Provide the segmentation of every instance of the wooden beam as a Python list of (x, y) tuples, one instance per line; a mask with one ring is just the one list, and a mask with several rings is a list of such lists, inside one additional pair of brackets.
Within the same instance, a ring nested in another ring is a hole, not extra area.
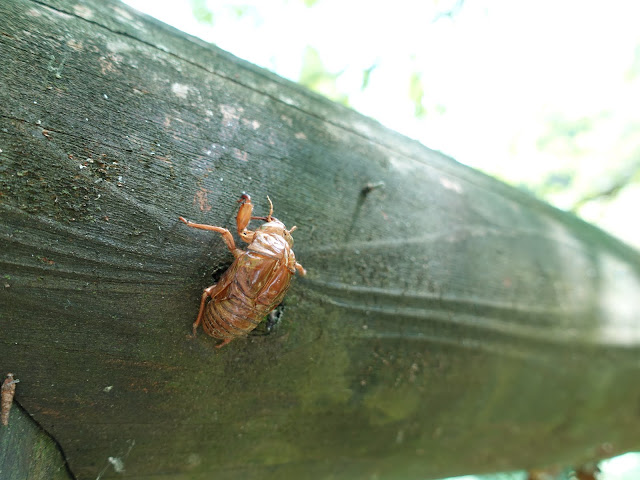
[[(77, 479), (116, 476), (120, 467), (131, 478), (195, 479), (380, 478), (424, 479), (562, 463), (574, 464), (638, 447), (640, 383), (640, 259), (637, 252), (582, 221), (401, 136), (356, 113), (112, 1), (18, 0), (0, 3), (0, 218), (0, 374), (11, 370), (21, 381), (15, 398), (60, 445)], [(250, 193), (259, 216), (267, 213), (269, 194), (278, 219), (295, 226), (295, 252), (309, 276), (296, 279), (286, 299), (281, 323), (274, 333), (235, 341), (217, 352), (210, 337), (188, 338), (203, 288), (213, 283), (233, 260), (219, 235), (187, 228), (177, 217), (232, 228), (240, 192)]]

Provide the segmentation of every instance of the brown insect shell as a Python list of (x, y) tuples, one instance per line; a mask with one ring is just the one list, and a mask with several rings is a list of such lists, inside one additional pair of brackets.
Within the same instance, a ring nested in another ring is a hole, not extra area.
[(1, 394), (0, 409), (0, 420), (3, 426), (8, 426), (9, 414), (12, 404), (16, 388), (16, 384), (20, 380), (14, 380), (13, 373), (8, 373), (0, 389)]

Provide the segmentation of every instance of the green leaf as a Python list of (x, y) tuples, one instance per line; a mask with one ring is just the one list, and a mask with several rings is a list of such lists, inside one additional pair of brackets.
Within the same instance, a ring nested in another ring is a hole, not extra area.
[(327, 70), (323, 63), (317, 50), (311, 46), (307, 46), (304, 53), (302, 66), (298, 82), (305, 86), (330, 99), (348, 105), (348, 96), (338, 90), (336, 83), (337, 78), (341, 75), (342, 72), (333, 73)]
[(191, 6), (193, 15), (196, 20), (200, 23), (204, 24), (213, 25), (214, 21), (213, 13), (207, 6), (206, 0), (191, 0)]
[(415, 72), (411, 74), (409, 82), (409, 96), (414, 104), (414, 116), (418, 118), (424, 117), (427, 112), (423, 105), (424, 93), (424, 89), (423, 84), (421, 78), (421, 74)]

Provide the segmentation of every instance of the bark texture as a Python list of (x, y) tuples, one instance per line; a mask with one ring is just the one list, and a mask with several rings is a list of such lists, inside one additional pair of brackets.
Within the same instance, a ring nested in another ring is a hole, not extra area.
[[(0, 2), (0, 201), (0, 373), (13, 372), (21, 381), (15, 400), (59, 443), (76, 479), (116, 478), (124, 471), (129, 479), (218, 479), (421, 479), (555, 464), (577, 464), (640, 446), (640, 259), (638, 253), (591, 226), (386, 129), (368, 119), (111, 1), (14, 0)], [(309, 276), (296, 279), (285, 301), (281, 323), (274, 333), (235, 341), (218, 352), (209, 336), (187, 339), (203, 288), (213, 283), (233, 260), (219, 235), (187, 228), (177, 216), (232, 229), (240, 192), (251, 193), (258, 215), (267, 213), (267, 193), (275, 203), (275, 215), (289, 226), (297, 225), (295, 252)], [(369, 191), (363, 187), (379, 181), (385, 186)], [(0, 430), (0, 444), (10, 432)]]
[(10, 420), (7, 426), (0, 425), (0, 479), (5, 480), (73, 480), (73, 476), (69, 472), (67, 464), (56, 442), (42, 429), (19, 407), (13, 407), (10, 413)]

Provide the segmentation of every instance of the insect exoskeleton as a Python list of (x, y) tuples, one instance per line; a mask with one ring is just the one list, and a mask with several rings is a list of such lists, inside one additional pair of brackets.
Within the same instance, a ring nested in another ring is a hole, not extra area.
[[(202, 296), (198, 315), (192, 329), (194, 337), (200, 323), (208, 335), (223, 341), (215, 347), (220, 348), (235, 338), (247, 335), (251, 331), (282, 301), (296, 272), (305, 275), (306, 271), (296, 260), (292, 247), (294, 242), (291, 234), (297, 227), (288, 228), (273, 216), (273, 205), (269, 197), (270, 211), (266, 217), (252, 216), (253, 207), (249, 195), (243, 194), (238, 201), (241, 205), (236, 216), (237, 233), (248, 245), (247, 250), (238, 249), (231, 233), (223, 227), (193, 223), (181, 217), (178, 218), (189, 227), (218, 232), (235, 258), (234, 262), (223, 275), (217, 283), (205, 289)], [(254, 231), (247, 228), (251, 220), (261, 220), (265, 222)]]
[(0, 389), (0, 418), (1, 422), (4, 426), (8, 426), (9, 415), (15, 393), (16, 385), (20, 380), (14, 379), (13, 373), (7, 373), (6, 377)]

